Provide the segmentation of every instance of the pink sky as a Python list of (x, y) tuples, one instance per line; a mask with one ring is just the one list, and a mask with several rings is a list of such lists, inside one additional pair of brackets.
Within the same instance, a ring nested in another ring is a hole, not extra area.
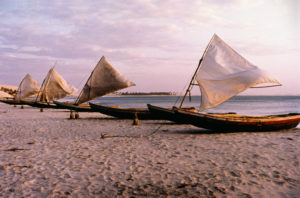
[[(56, 62), (56, 70), (68, 81), (81, 90), (93, 68), (101, 57), (105, 56), (112, 65), (137, 85), (122, 91), (170, 91), (183, 92), (185, 86), (189, 81), (205, 48), (215, 32), (227, 43), (252, 63), (272, 73), (284, 86), (266, 89), (252, 89), (243, 93), (258, 95), (263, 94), (300, 95), (300, 27), (300, 3), (296, 0), (208, 0), (204, 1), (180, 0), (153, 1), (149, 0), (109, 1), (40, 1), (2, 0), (0, 6), (0, 84), (7, 84), (18, 85), (24, 76), (29, 72), (40, 84), (51, 66)], [(194, 88), (194, 94), (200, 93), (198, 88)]]

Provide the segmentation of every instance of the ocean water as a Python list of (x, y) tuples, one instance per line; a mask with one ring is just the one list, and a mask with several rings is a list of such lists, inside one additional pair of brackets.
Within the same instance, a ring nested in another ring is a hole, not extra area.
[[(204, 112), (215, 112), (220, 113), (231, 112), (235, 112), (239, 114), (250, 115), (264, 115), (277, 114), (296, 113), (300, 113), (300, 96), (236, 96), (222, 104), (212, 109), (207, 110)], [(104, 105), (111, 105), (123, 107), (147, 107), (147, 104), (151, 104), (159, 106), (166, 107), (179, 106), (182, 97), (176, 96), (111, 96), (104, 96), (106, 97), (101, 97), (91, 101), (91, 102), (96, 103), (100, 103)], [(184, 105), (186, 107), (190, 107), (192, 106), (198, 108), (200, 107), (201, 96), (191, 96), (191, 102), (187, 96)]]

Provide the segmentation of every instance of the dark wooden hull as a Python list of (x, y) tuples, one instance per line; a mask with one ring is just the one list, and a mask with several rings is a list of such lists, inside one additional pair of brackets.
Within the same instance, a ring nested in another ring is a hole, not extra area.
[(36, 102), (22, 101), (24, 104), (34, 107), (39, 108), (45, 108), (58, 109), (62, 109), (54, 104), (51, 104)]
[(202, 128), (215, 131), (228, 132), (251, 131), (255, 132), (266, 131), (274, 131), (294, 128), (299, 124), (300, 120), (300, 114), (293, 113), (289, 114), (280, 115), (260, 116), (240, 116), (236, 114), (232, 113), (216, 114), (207, 114), (199, 113), (188, 111), (181, 109), (175, 107), (171, 110), (164, 108), (151, 105), (148, 105), (149, 111), (158, 116), (163, 117), (163, 119), (169, 120), (175, 122), (179, 124), (190, 124)]
[(211, 130), (218, 131), (226, 132), (251, 131), (255, 132), (266, 131), (274, 131), (294, 128), (299, 124), (300, 120), (300, 114), (287, 114), (281, 115), (259, 116), (239, 116), (235, 114), (229, 115), (231, 114), (205, 114), (185, 111), (180, 109), (174, 109), (175, 114), (178, 121), (182, 123), (191, 124), (195, 126)]
[(0, 99), (0, 102), (11, 105), (24, 105), (24, 103), (20, 101), (18, 101), (11, 99)]
[(124, 119), (133, 119), (135, 118), (135, 114), (137, 115), (138, 119), (145, 120), (152, 120), (161, 119), (153, 114), (151, 114), (147, 108), (122, 108), (110, 107), (97, 104), (89, 103), (92, 109), (103, 114), (119, 118)]
[(152, 104), (147, 104), (148, 109), (150, 112), (158, 117), (159, 117), (164, 120), (169, 120), (177, 123), (181, 123), (179, 119), (177, 119), (174, 111), (172, 110), (174, 109), (160, 107), (158, 106), (150, 105)]
[[(135, 118), (135, 114), (137, 115), (138, 119), (145, 120), (169, 120), (165, 118), (170, 118), (167, 116), (162, 114), (158, 114), (151, 112), (150, 112), (148, 108), (124, 108), (110, 107), (97, 104), (89, 103), (92, 109), (103, 114), (119, 118), (124, 119), (133, 119)], [(196, 109), (192, 107), (190, 108), (185, 108), (188, 110), (192, 110)], [(166, 112), (172, 110), (165, 108)]]
[(64, 103), (56, 101), (54, 101), (54, 105), (55, 104), (59, 107), (63, 109), (68, 109), (78, 112), (97, 112), (89, 106), (80, 106), (69, 103)]

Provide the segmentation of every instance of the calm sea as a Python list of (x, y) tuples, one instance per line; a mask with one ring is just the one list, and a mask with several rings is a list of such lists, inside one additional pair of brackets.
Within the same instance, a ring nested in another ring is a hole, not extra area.
[[(256, 115), (280, 114), (291, 113), (300, 113), (300, 96), (236, 96), (215, 108), (205, 111), (208, 112), (235, 112), (239, 114)], [(122, 107), (146, 107), (147, 104), (151, 104), (164, 107), (171, 107), (175, 105), (178, 106), (182, 98), (178, 96), (127, 96), (111, 97), (107, 96), (105, 97), (101, 97), (90, 102), (96, 103), (100, 103), (104, 105), (114, 105)], [(184, 106), (191, 106), (199, 108), (200, 104), (201, 96), (192, 96), (190, 102), (188, 97)]]

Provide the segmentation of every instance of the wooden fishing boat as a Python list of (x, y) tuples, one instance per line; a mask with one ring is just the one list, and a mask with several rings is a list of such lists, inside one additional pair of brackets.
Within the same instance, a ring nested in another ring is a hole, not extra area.
[[(135, 85), (135, 84), (122, 75), (108, 62), (103, 55), (94, 68), (85, 84), (76, 100), (72, 103), (66, 104), (56, 101), (53, 102), (58, 106), (62, 108), (69, 109), (76, 112), (93, 112), (96, 111), (89, 106), (81, 106), (81, 104), (96, 98), (113, 92), (122, 89), (130, 87)], [(77, 114), (77, 118), (80, 116)]]
[(29, 75), (31, 74), (26, 74), (26, 75), (22, 80), (18, 87), (16, 96), (12, 98), (8, 98), (0, 100), (0, 102), (1, 102), (12, 105), (24, 105), (24, 102), (20, 100), (30, 97), (38, 93), (40, 86), (35, 79), (34, 79)]
[(148, 108), (150, 112), (167, 120), (175, 122), (179, 124), (189, 124), (206, 129), (210, 130), (226, 132), (249, 131), (274, 131), (293, 128), (299, 124), (300, 120), (300, 114), (296, 113), (292, 113), (279, 115), (259, 116), (252, 116), (238, 115), (234, 113), (199, 113), (188, 111), (174, 107), (173, 109), (169, 109), (151, 105), (148, 104)]
[[(124, 108), (114, 107), (104, 106), (99, 104), (89, 103), (91, 107), (91, 108), (100, 113), (118, 118), (125, 119), (133, 119), (137, 117), (138, 119), (143, 120), (169, 120), (162, 114), (153, 113), (147, 108)], [(187, 111), (193, 111), (196, 109), (193, 107), (189, 107), (191, 108), (183, 108)], [(165, 111), (169, 111), (172, 112), (172, 110), (170, 109), (165, 109)]]
[(24, 105), (28, 105), (34, 107), (44, 109), (44, 108), (48, 109), (46, 108), (55, 109), (63, 109), (59, 107), (52, 103), (45, 103), (34, 101), (27, 101), (21, 100), (21, 101)]
[(193, 124), (192, 125), (203, 128), (216, 131), (228, 132), (251, 131), (255, 131), (259, 132), (264, 131), (274, 131), (294, 128), (299, 124), (300, 120), (300, 114), (296, 113), (292, 113), (279, 115), (259, 116), (249, 116), (233, 114), (206, 114), (191, 112), (176, 108), (173, 109), (175, 114), (174, 119), (181, 123)]
[(30, 104), (34, 103), (36, 101), (30, 100), (22, 100), (8, 99), (4, 100), (0, 99), (0, 103), (1, 102), (11, 105), (28, 105), (32, 106)]
[[(205, 129), (227, 131), (271, 131), (276, 130), (289, 129), (297, 126), (300, 121), (300, 115), (296, 113), (292, 113), (283, 115), (253, 116), (240, 116), (236, 114), (216, 114), (193, 112), (185, 111), (182, 107), (187, 94), (190, 93), (192, 86), (197, 85), (200, 87), (201, 95), (201, 102), (199, 111), (203, 111), (217, 106), (223, 103), (239, 93), (249, 88), (260, 88), (276, 86), (281, 86), (280, 82), (266, 72), (260, 69), (256, 66), (252, 64), (234, 50), (215, 34), (206, 48), (187, 89), (179, 108), (175, 107), (171, 110), (167, 110), (163, 108), (147, 105), (150, 111), (169, 120), (179, 123), (191, 124)], [(258, 87), (257, 84), (271, 83), (271, 85), (265, 85)]]
[(103, 114), (111, 116), (118, 118), (125, 119), (134, 119), (136, 115), (138, 119), (144, 120), (148, 120), (159, 119), (155, 114), (151, 114), (149, 110), (146, 108), (121, 108), (104, 106), (99, 104), (89, 103), (92, 109)]
[(63, 98), (67, 96), (71, 96), (75, 94), (78, 90), (73, 86), (63, 79), (63, 77), (54, 70), (54, 67), (52, 67), (45, 78), (39, 92), (38, 93), (35, 101), (34, 102), (22, 101), (24, 102), (28, 105), (39, 108), (43, 109), (44, 108), (49, 108), (60, 109), (62, 108), (58, 106), (53, 103), (53, 100)]
[(76, 105), (76, 104), (68, 102), (64, 102), (54, 101), (52, 102), (58, 107), (64, 109), (68, 109), (72, 110), (76, 112), (96, 112), (95, 110), (91, 108), (89, 104), (80, 104)]
[(11, 98), (7, 99), (0, 99), (0, 102), (11, 105), (23, 105), (20, 101), (16, 101), (14, 98)]
[[(180, 123), (180, 120), (175, 118), (175, 113), (172, 108), (165, 108), (157, 106), (151, 105), (152, 104), (147, 104), (148, 110), (149, 110), (151, 114), (156, 115), (154, 116), (159, 117), (163, 120), (168, 120), (178, 123)], [(195, 111), (195, 108), (194, 109)]]

